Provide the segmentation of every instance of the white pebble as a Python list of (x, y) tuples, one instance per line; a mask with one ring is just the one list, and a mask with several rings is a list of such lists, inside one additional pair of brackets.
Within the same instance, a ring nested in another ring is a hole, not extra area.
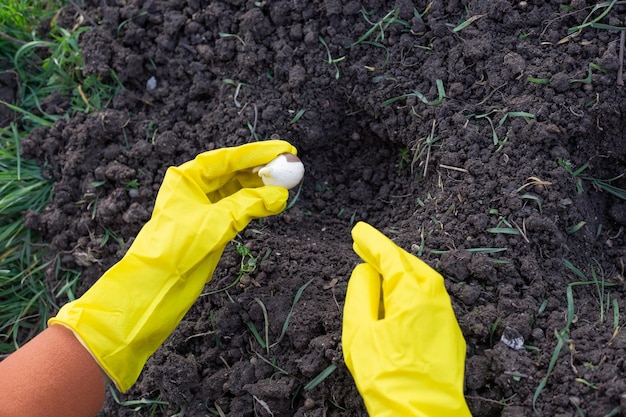
[(156, 89), (157, 85), (157, 81), (155, 77), (153, 76), (152, 76), (147, 80), (146, 85), (146, 89), (149, 91)]

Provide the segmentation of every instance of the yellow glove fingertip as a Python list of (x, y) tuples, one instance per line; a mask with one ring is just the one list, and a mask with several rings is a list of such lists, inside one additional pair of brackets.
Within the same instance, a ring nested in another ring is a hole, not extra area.
[(294, 146), (290, 143), (284, 140), (277, 139), (275, 140), (270, 140), (262, 142), (260, 143), (268, 144), (264, 146), (271, 147), (275, 147), (277, 151), (278, 150), (282, 149), (281, 154), (284, 153), (290, 153), (296, 155), (297, 155), (297, 150), (295, 146)]
[(351, 233), (352, 237), (355, 242), (359, 241), (361, 237), (366, 231), (368, 229), (373, 227), (369, 225), (369, 224), (363, 221), (360, 221), (356, 223), (352, 229)]
[(282, 154), (289, 153), (297, 155), (297, 149), (292, 145), (290, 143), (283, 140), (268, 140), (242, 145), (237, 148), (233, 148), (239, 157), (238, 162), (242, 164), (242, 167), (252, 167), (264, 165), (278, 156)]
[(382, 252), (389, 253), (390, 249), (397, 246), (383, 234), (375, 228), (367, 223), (361, 221), (354, 226), (351, 233), (354, 241), (353, 248), (356, 254), (365, 262), (375, 267), (381, 273), (381, 262), (380, 257)]

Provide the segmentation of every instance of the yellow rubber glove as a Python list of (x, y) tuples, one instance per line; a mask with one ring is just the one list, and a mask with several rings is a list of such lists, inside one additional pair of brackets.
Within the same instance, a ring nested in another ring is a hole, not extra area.
[(122, 392), (128, 390), (136, 381), (146, 361), (171, 333), (201, 293), (205, 284), (210, 280), (225, 247), (252, 219), (278, 214), (285, 208), (288, 195), (286, 188), (263, 185), (260, 177), (252, 172), (252, 168), (266, 164), (282, 153), (296, 153), (295, 148), (287, 142), (275, 140), (206, 152), (181, 166), (168, 168), (157, 197), (151, 219), (146, 223), (123, 258), (106, 272), (82, 297), (62, 307), (57, 316), (49, 320), (49, 325), (62, 324), (72, 330)]
[(345, 362), (353, 376), (370, 416), (434, 417), (471, 416), (463, 395), (464, 375), (465, 342), (457, 322), (444, 284), (443, 277), (419, 259), (403, 250), (370, 225), (360, 222), (353, 228), (354, 250), (365, 262), (354, 269), (348, 285), (344, 309), (342, 343)]

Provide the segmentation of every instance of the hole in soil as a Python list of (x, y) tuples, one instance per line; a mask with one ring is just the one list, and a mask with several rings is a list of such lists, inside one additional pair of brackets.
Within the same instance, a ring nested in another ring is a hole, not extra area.
[(307, 126), (306, 134), (287, 139), (298, 148), (306, 169), (305, 179), (299, 199), (294, 208), (303, 211), (305, 215), (317, 215), (333, 217), (350, 226), (360, 220), (377, 224), (390, 217), (389, 206), (407, 194), (411, 181), (411, 163), (412, 155), (409, 150), (380, 137), (364, 125), (368, 122), (352, 117), (336, 117), (330, 118), (326, 117)]

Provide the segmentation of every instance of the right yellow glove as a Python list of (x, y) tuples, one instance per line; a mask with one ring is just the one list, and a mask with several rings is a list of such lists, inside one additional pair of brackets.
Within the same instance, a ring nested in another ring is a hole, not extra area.
[(285, 208), (288, 195), (287, 189), (275, 186), (264, 186), (260, 177), (253, 172), (253, 168), (266, 164), (282, 153), (295, 153), (296, 149), (286, 141), (272, 140), (206, 152), (178, 167), (170, 167), (167, 171), (158, 194), (151, 219), (146, 223), (123, 258), (113, 266), (81, 297), (63, 306), (56, 316), (49, 320), (49, 325), (62, 325), (71, 329), (121, 391), (125, 392), (135, 383), (146, 361), (171, 333), (195, 301), (212, 275), (228, 242), (247, 226), (251, 219), (278, 214)]
[(370, 225), (360, 222), (353, 228), (354, 250), (365, 262), (354, 269), (348, 285), (344, 309), (342, 347), (346, 364), (352, 374), (370, 416), (434, 417), (471, 416), (463, 394), (465, 350), (466, 346), (444, 285), (443, 277), (419, 259), (403, 250)]

